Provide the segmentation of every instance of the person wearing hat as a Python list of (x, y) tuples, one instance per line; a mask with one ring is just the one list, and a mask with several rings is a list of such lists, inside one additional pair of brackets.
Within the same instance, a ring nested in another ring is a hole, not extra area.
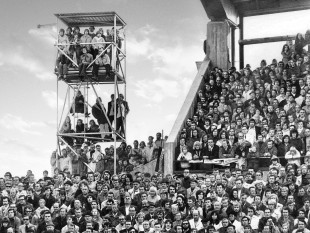
[(155, 212), (156, 208), (155, 207), (155, 203), (151, 202), (148, 202), (148, 207), (149, 205), (148, 209), (148, 213), (146, 214), (144, 219), (148, 221), (152, 219), (155, 219)]
[(99, 230), (99, 226), (98, 222), (93, 221), (92, 216), (92, 215), (91, 211), (86, 211), (84, 215), (85, 221), (80, 224), (80, 232), (84, 232), (88, 227), (90, 227), (94, 230), (97, 231)]
[(60, 233), (60, 231), (56, 229), (55, 230), (55, 226), (53, 222), (51, 221), (47, 223), (46, 226), (46, 231), (45, 229), (44, 233)]
[(66, 180), (64, 184), (65, 194), (67, 195), (64, 195), (68, 198), (73, 198), (74, 196), (72, 188), (73, 184), (71, 181), (72, 180), (67, 179), (69, 180)]
[(269, 166), (269, 170), (273, 169), (277, 169), (279, 171), (282, 166), (279, 162), (279, 158), (275, 155), (272, 155), (271, 160), (271, 165)]

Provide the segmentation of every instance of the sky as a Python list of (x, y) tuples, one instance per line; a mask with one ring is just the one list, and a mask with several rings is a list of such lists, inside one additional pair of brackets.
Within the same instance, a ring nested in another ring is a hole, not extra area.
[[(202, 46), (203, 41), (206, 37), (206, 26), (209, 21), (205, 12), (199, 0), (129, 0), (114, 0), (88, 1), (84, 0), (48, 1), (36, 0), (26, 1), (10, 0), (3, 3), (0, 9), (1, 20), (0, 25), (1, 34), (0, 41), (0, 97), (1, 101), (0, 120), (0, 156), (1, 160), (0, 177), (7, 171), (11, 171), (15, 175), (25, 175), (27, 170), (31, 169), (37, 177), (41, 177), (43, 169), (50, 170), (50, 155), (56, 148), (56, 130), (57, 106), (56, 77), (53, 73), (56, 52), (53, 44), (57, 35), (55, 27), (45, 27), (38, 29), (36, 25), (56, 23), (55, 13), (65, 13), (111, 11), (117, 12), (127, 24), (126, 30), (127, 58), (127, 99), (129, 103), (130, 111), (127, 120), (127, 142), (132, 144), (133, 140), (146, 140), (149, 135), (155, 136), (156, 132), (164, 131), (164, 135), (168, 135), (185, 98), (191, 84), (197, 72), (195, 61), (201, 61), (204, 57)], [(310, 22), (309, 11), (268, 16), (245, 18), (245, 38), (263, 37), (267, 35), (288, 35), (306, 31), (307, 25), (302, 22)], [(246, 62), (257, 66), (263, 57), (269, 62), (274, 58), (280, 59), (280, 53), (283, 43), (271, 43), (273, 44), (246, 47), (245, 52)], [(105, 85), (97, 89), (105, 105), (109, 100), (113, 87)], [(66, 87), (65, 83), (59, 83), (59, 103), (64, 101)], [(94, 102), (94, 94), (88, 100)], [(63, 109), (61, 103), (59, 109)], [(124, 92), (123, 87), (119, 89)]]

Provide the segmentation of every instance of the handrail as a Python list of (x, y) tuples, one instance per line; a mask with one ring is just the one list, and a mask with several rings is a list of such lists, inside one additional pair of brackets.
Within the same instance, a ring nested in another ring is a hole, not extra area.
[(207, 73), (209, 68), (211, 65), (211, 61), (205, 58), (200, 67), (190, 88), (183, 104), (180, 111), (174, 124), (167, 140), (164, 147), (165, 148), (164, 165), (164, 174), (173, 174), (173, 162), (175, 159), (175, 147), (177, 146), (179, 137), (181, 131), (184, 127), (186, 120), (194, 115), (194, 111), (195, 105), (197, 98), (197, 94), (204, 84), (204, 80), (203, 76)]

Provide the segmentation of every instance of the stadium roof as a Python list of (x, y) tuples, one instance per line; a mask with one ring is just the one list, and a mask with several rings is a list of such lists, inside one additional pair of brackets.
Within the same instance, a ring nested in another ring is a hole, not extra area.
[(211, 21), (221, 21), (225, 19), (228, 19), (237, 24), (237, 17), (240, 16), (244, 17), (260, 15), (279, 13), (294, 11), (305, 10), (310, 9), (310, 0), (201, 0), (203, 6), (208, 16)]
[(260, 15), (278, 13), (293, 11), (303, 10), (310, 9), (310, 1), (308, 0), (231, 0), (232, 4), (233, 4), (240, 15), (245, 16), (249, 16)]
[(90, 13), (73, 13), (55, 14), (55, 16), (68, 26), (72, 27), (77, 26), (81, 27), (98, 26), (109, 26), (113, 27), (114, 25), (114, 17), (116, 20), (116, 26), (125, 26), (126, 24), (122, 18), (115, 12), (92, 12)]

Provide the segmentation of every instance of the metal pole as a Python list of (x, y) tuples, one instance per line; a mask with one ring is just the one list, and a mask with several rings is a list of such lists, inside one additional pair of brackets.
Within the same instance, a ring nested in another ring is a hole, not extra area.
[(234, 26), (230, 26), (231, 30), (231, 53), (232, 59), (231, 57), (232, 66), (235, 66), (235, 28)]
[[(56, 82), (57, 96), (57, 101), (56, 99), (57, 104), (55, 105), (57, 105), (56, 114), (56, 136), (59, 131), (59, 126), (58, 121), (59, 119), (58, 114), (59, 114), (58, 110), (59, 100), (58, 102), (59, 89), (58, 78), (56, 78)], [(56, 168), (58, 168), (58, 162), (59, 158), (58, 153), (62, 153), (60, 151), (59, 145), (59, 141), (57, 136), (56, 138), (56, 146), (57, 144), (56, 153)], [(55, 172), (53, 171), (52, 171), (53, 173)]]
[[(70, 113), (70, 108), (72, 107), (70, 104), (69, 108), (69, 112), (68, 110), (66, 115), (67, 117)], [(82, 83), (80, 83), (78, 87), (78, 91), (81, 87)], [(74, 98), (75, 100), (75, 96), (74, 94)], [(68, 92), (70, 89), (69, 87), (69, 89)], [(60, 121), (59, 124), (61, 123)], [(74, 93), (76, 93), (75, 91)]]
[(69, 89), (68, 96), (68, 111), (70, 115), (70, 110), (71, 104), (70, 99), (71, 89)]
[[(124, 88), (124, 96), (126, 103), (127, 101), (127, 90), (126, 92), (127, 85), (127, 81), (126, 77), (127, 79), (126, 73), (127, 75), (126, 70), (127, 62), (125, 61), (127, 61), (126, 44), (126, 26), (124, 29), (124, 52), (125, 56), (124, 61), (124, 77), (123, 77), (125, 81)], [(127, 138), (127, 126), (126, 128), (127, 124), (127, 115), (124, 119), (124, 136), (126, 140)]]
[(76, 121), (75, 123), (76, 118), (75, 111), (76, 111), (75, 106), (75, 99), (78, 91), (74, 90), (73, 89), (74, 93), (74, 97), (71, 108), (70, 107), (69, 109), (69, 113), (70, 115), (70, 111), (72, 108), (73, 114), (73, 127), (76, 126)]
[[(240, 65), (239, 63), (240, 66), (240, 69), (243, 69), (244, 67), (244, 46), (243, 44), (239, 44), (239, 57), (240, 63), (239, 61)], [(243, 40), (244, 38), (244, 20), (243, 16), (240, 16), (239, 29), (239, 40)]]
[[(56, 136), (59, 131), (58, 116), (59, 112), (58, 114), (58, 103), (59, 105), (58, 100), (59, 91), (58, 76), (56, 79), (57, 98), (57, 105), (56, 103), (57, 107), (56, 114), (57, 114), (56, 119)], [(56, 137), (56, 146), (57, 144), (56, 149), (56, 168), (60, 167), (58, 166), (58, 162), (59, 158), (58, 153), (60, 154), (61, 153), (58, 137)], [(58, 26), (59, 21), (58, 23), (58, 17), (57, 19), (57, 23), (56, 21), (57, 27), (57, 32), (56, 32), (57, 34), (59, 30), (58, 28), (59, 24)], [(56, 61), (58, 58), (58, 50), (56, 53)], [(58, 38), (56, 38), (56, 43), (58, 43)], [(53, 169), (52, 174), (54, 174), (54, 170)]]
[[(116, 104), (116, 98), (117, 100), (116, 91), (117, 91), (116, 88), (117, 82), (116, 84), (117, 78), (116, 74), (114, 74), (114, 117), (115, 127), (114, 131), (111, 124), (111, 127), (113, 132), (114, 140), (114, 173), (116, 176), (116, 143), (117, 135), (115, 134), (116, 126), (116, 117), (117, 113)], [(116, 15), (114, 15), (114, 40), (113, 51), (112, 53), (114, 58), (113, 59), (113, 65), (116, 73), (116, 49)]]
[[(60, 118), (58, 123), (57, 121), (58, 127), (59, 129), (60, 125), (60, 124), (62, 120), (63, 114), (67, 100), (68, 93), (69, 89), (69, 85), (66, 92), (65, 101), (62, 108), (62, 112)], [(58, 95), (57, 97), (57, 102), (58, 100)]]
[[(86, 101), (88, 105), (88, 91), (89, 85), (87, 80), (86, 92), (87, 100)], [(89, 117), (86, 118), (87, 126), (88, 126), (89, 121)], [(86, 106), (85, 108), (88, 114), (88, 107)], [(87, 129), (85, 128), (85, 124), (84, 127), (85, 133)]]

